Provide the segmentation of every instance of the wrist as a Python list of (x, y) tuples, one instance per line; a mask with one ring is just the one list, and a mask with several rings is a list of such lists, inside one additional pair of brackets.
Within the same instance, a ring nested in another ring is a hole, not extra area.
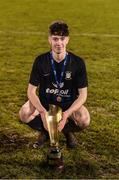
[(69, 109), (65, 111), (67, 115), (67, 118), (70, 117), (72, 113), (70, 109)]
[(46, 111), (47, 110), (43, 107), (39, 107), (39, 110), (38, 108), (39, 113), (45, 113)]

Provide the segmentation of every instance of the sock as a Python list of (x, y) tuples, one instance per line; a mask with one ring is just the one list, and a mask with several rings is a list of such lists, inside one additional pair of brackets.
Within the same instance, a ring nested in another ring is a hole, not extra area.
[(34, 119), (27, 123), (27, 125), (31, 127), (32, 129), (40, 131), (46, 131), (43, 125), (42, 119), (41, 119), (40, 115), (37, 115)]
[(66, 123), (62, 131), (65, 135), (66, 134), (70, 132), (77, 132), (81, 131), (81, 128), (75, 124), (74, 120), (70, 118), (67, 119), (69, 119), (68, 123)]

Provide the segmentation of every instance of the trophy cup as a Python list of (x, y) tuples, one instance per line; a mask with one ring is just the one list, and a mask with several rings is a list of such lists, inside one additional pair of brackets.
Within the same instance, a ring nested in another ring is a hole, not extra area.
[(63, 161), (63, 157), (59, 147), (59, 143), (58, 128), (58, 123), (61, 119), (62, 115), (62, 111), (60, 107), (55, 105), (50, 104), (49, 106), (49, 110), (46, 115), (46, 118), (48, 129), (49, 134), (50, 138), (50, 147), (49, 152), (47, 156), (47, 162), (49, 166), (53, 167), (58, 170), (63, 170), (64, 165)]

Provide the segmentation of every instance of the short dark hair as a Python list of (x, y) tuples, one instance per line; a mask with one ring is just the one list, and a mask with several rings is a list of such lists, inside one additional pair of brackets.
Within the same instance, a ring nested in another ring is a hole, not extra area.
[(52, 23), (49, 27), (49, 34), (52, 35), (66, 36), (69, 36), (69, 32), (68, 25), (62, 21), (56, 21)]

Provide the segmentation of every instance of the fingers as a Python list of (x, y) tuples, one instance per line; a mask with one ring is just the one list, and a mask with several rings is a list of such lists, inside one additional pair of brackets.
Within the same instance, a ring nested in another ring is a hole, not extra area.
[(65, 121), (61, 120), (58, 125), (58, 131), (61, 132), (65, 125)]

